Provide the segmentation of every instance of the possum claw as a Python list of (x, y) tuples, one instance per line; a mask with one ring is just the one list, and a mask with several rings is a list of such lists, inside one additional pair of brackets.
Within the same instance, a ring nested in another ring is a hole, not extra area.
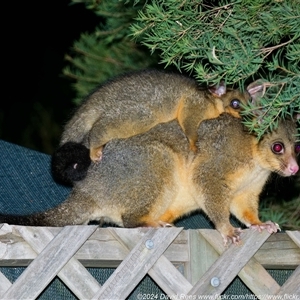
[(267, 221), (267, 222), (259, 224), (256, 224), (250, 225), (250, 228), (256, 230), (260, 232), (265, 229), (270, 233), (274, 233), (281, 230), (278, 224), (271, 221)]
[(163, 221), (159, 221), (158, 223), (160, 227), (173, 227), (175, 226), (171, 224)]
[(225, 235), (221, 233), (221, 234), (223, 238), (223, 242), (225, 247), (228, 247), (231, 243), (237, 245), (238, 245), (241, 240), (240, 235), (242, 231), (241, 228), (234, 228), (233, 233), (229, 235)]

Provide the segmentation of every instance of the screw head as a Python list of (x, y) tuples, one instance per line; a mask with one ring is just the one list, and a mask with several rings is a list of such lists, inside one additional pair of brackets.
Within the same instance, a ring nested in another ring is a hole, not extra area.
[(149, 240), (146, 240), (145, 245), (148, 250), (149, 248), (149, 250), (154, 248), (154, 243), (151, 239), (147, 239)]
[(210, 282), (213, 287), (218, 287), (220, 284), (220, 279), (217, 277), (212, 277)]

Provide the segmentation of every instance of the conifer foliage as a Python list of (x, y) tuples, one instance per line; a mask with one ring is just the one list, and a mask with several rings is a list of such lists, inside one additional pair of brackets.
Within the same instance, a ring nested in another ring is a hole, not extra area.
[[(300, 9), (299, 0), (254, 0), (220, 1), (172, 0), (122, 0), (73, 0), (73, 2), (84, 2), (87, 8), (93, 10), (101, 17), (99, 27), (91, 34), (83, 34), (80, 40), (74, 43), (73, 54), (66, 56), (71, 63), (64, 73), (76, 79), (75, 87), (78, 92), (78, 103), (96, 85), (112, 76), (125, 71), (145, 68), (157, 63), (165, 67), (172, 66), (195, 77), (202, 84), (215, 84), (222, 80), (235, 87), (242, 87), (249, 82), (259, 79), (264, 83), (265, 89), (263, 98), (257, 103), (251, 104), (246, 108), (244, 121), (247, 127), (261, 137), (265, 132), (276, 128), (279, 119), (300, 114)], [(260, 113), (257, 118), (257, 107)], [(254, 112), (256, 119), (252, 118)]]

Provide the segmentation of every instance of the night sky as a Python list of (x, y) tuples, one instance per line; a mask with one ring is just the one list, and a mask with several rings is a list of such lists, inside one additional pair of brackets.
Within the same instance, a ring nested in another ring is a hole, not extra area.
[(51, 154), (57, 143), (64, 123), (68, 118), (74, 107), (72, 103), (74, 92), (71, 87), (71, 81), (62, 76), (62, 70), (67, 63), (64, 59), (64, 54), (69, 53), (74, 41), (79, 38), (81, 32), (90, 32), (99, 24), (99, 19), (90, 11), (86, 9), (83, 4), (70, 5), (70, 1), (63, 0), (55, 1), (22, 1), (5, 1), (2, 5), (3, 22), (2, 31), (2, 88), (4, 92), (1, 100), (0, 117), (0, 139)]

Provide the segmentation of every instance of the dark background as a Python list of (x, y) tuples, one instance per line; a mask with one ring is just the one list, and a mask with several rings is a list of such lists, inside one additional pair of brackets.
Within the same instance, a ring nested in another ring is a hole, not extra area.
[[(69, 118), (75, 108), (72, 101), (76, 93), (72, 90), (72, 81), (62, 75), (62, 69), (68, 64), (64, 59), (65, 54), (70, 53), (74, 41), (78, 39), (83, 32), (92, 32), (101, 20), (91, 11), (86, 9), (83, 4), (71, 5), (69, 0), (43, 1), (24, 1), (3, 1), (1, 9), (2, 14), (1, 67), (1, 75), (2, 89), (0, 105), (0, 139), (51, 155), (58, 145), (59, 140), (64, 124)], [(274, 180), (270, 181), (264, 192), (264, 196), (280, 199), (291, 200), (299, 195), (299, 190), (295, 188), (295, 178), (280, 178), (276, 175)]]
[(75, 107), (72, 102), (74, 95), (70, 79), (66, 78), (62, 75), (62, 69), (68, 64), (64, 59), (64, 55), (71, 52), (71, 48), (75, 40), (79, 39), (81, 32), (92, 32), (99, 22), (99, 18), (82, 4), (71, 5), (69, 0), (49, 1), (22, 1), (6, 1), (2, 6), (2, 45), (2, 62), (1, 66), (2, 92), (0, 111), (0, 138), (7, 141), (46, 153), (51, 154), (58, 144), (63, 125), (67, 120)]

